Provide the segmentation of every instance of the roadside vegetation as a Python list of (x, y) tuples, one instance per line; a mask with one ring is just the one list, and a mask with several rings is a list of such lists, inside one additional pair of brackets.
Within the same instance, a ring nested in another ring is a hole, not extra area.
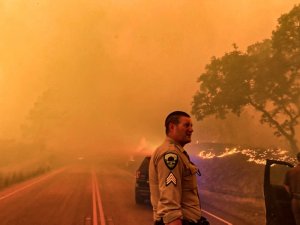
[(29, 179), (40, 175), (50, 171), (51, 167), (48, 165), (43, 165), (43, 164), (42, 160), (41, 162), (36, 162), (29, 165), (26, 165), (25, 168), (24, 168), (17, 166), (17, 168), (13, 165), (8, 168), (4, 168), (6, 169), (0, 173), (0, 189), (5, 188), (12, 185)]
[(48, 152), (43, 150), (42, 146), (34, 144), (17, 143), (17, 142), (9, 140), (0, 140), (0, 151), (1, 155), (0, 162), (0, 189), (3, 189), (12, 185), (38, 176), (46, 173), (50, 171), (54, 168), (58, 166), (56, 157), (52, 155)]

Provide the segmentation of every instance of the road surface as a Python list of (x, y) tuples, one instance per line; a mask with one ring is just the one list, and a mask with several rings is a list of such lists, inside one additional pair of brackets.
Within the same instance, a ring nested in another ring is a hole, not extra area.
[[(137, 205), (134, 200), (134, 192), (135, 178), (133, 173), (124, 168), (107, 164), (93, 166), (77, 165), (70, 166), (14, 186), (0, 192), (0, 224), (3, 225), (152, 225), (152, 210), (150, 204)], [(209, 220), (211, 225), (240, 224), (230, 221), (220, 212), (215, 213), (213, 208), (209, 208), (205, 209), (203, 205), (204, 214)]]

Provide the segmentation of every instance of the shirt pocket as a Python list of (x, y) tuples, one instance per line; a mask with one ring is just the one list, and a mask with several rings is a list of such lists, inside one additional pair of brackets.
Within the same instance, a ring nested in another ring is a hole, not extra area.
[(193, 190), (197, 188), (197, 183), (196, 174), (198, 170), (199, 169), (195, 166), (191, 164), (187, 165), (189, 166), (185, 166), (183, 173), (182, 186), (183, 190)]

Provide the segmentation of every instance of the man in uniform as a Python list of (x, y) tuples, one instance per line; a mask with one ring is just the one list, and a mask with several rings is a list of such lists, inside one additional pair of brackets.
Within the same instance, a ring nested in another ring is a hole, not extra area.
[(291, 203), (292, 209), (296, 224), (299, 225), (300, 225), (300, 151), (297, 155), (298, 164), (293, 168), (289, 170), (286, 174), (284, 184), (287, 190), (290, 194), (292, 198)]
[(205, 224), (209, 224), (208, 222), (204, 223), (200, 223), (201, 213), (200, 202), (198, 192), (196, 175), (199, 174), (198, 169), (190, 160), (188, 154), (183, 148), (185, 144), (191, 142), (191, 136), (193, 131), (191, 119), (187, 113), (180, 111), (176, 111), (169, 114), (165, 121), (166, 135), (166, 139), (162, 145), (156, 149), (151, 158), (149, 168), (149, 178), (151, 197), (151, 201), (153, 208), (153, 212), (154, 220), (156, 225), (164, 224), (166, 225)]

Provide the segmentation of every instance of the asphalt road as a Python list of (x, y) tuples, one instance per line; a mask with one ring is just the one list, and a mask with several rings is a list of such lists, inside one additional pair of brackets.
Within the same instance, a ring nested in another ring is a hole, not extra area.
[(43, 177), (20, 184), (10, 188), (0, 193), (0, 224), (3, 225), (85, 225), (92, 215), (91, 207), (92, 203), (91, 190), (91, 178), (90, 171), (83, 167), (71, 167)]
[[(14, 186), (0, 192), (0, 224), (3, 225), (152, 225), (152, 210), (150, 204), (137, 205), (134, 200), (134, 193), (135, 177), (133, 173), (123, 168), (109, 165), (98, 165), (93, 167), (81, 165), (77, 165), (68, 167), (29, 181)], [(212, 208), (204, 209), (204, 215), (208, 218), (212, 225), (217, 225), (230, 224), (230, 222), (214, 212)]]
[[(113, 167), (107, 166), (106, 170), (103, 168), (97, 172), (100, 185), (100, 191), (102, 195), (103, 203), (104, 208), (107, 220), (109, 221), (108, 225), (119, 225), (123, 224), (140, 225), (153, 225), (152, 218), (152, 209), (150, 204), (138, 205), (135, 202), (134, 197), (134, 193), (135, 177), (133, 173), (117, 167)], [(230, 222), (221, 220), (225, 220), (215, 215), (212, 212), (206, 211), (202, 214), (210, 221), (211, 225), (219, 225), (230, 224)]]

